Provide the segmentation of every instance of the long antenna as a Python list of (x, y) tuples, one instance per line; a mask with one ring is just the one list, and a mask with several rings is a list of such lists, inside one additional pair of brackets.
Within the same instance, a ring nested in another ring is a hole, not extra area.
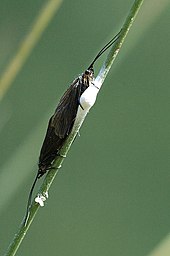
[(106, 45), (102, 48), (94, 59), (90, 65), (88, 69), (91, 69), (98, 58), (112, 45), (116, 42), (120, 35), (121, 31), (121, 29)]
[(38, 172), (35, 178), (30, 191), (27, 204), (26, 213), (24, 220), (24, 225), (26, 225), (29, 215), (29, 210), (31, 205), (33, 192), (34, 189), (37, 181), (40, 176), (39, 177), (39, 172)]

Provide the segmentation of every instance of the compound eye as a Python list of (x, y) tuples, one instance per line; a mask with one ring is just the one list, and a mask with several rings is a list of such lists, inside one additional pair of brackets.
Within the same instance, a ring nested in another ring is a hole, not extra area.
[(90, 73), (89, 69), (88, 71), (87, 69), (85, 72), (85, 75), (89, 75)]

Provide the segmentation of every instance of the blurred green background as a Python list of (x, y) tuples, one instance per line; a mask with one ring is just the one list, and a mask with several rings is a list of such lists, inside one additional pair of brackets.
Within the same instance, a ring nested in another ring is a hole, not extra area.
[[(40, 209), (17, 254), (19, 256), (41, 255), (108, 256), (112, 255), (121, 256), (130, 256), (159, 255), (151, 252), (168, 236), (170, 228), (170, 132), (170, 88), (169, 84), (170, 54), (169, 42), (170, 38), (170, 3), (166, 0), (159, 1), (147, 0), (142, 7), (134, 24), (113, 67), (106, 80), (95, 105), (87, 117), (80, 132), (81, 136), (76, 139), (62, 168), (52, 186), (49, 199), (46, 203), (46, 207)], [(44, 136), (49, 118), (52, 114), (60, 97), (74, 78), (85, 70), (102, 46), (119, 31), (133, 3), (133, 0), (108, 0), (104, 1), (92, 0), (64, 0), (60, 8), (45, 31), (20, 72), (3, 98), (0, 103), (0, 222), (0, 254), (5, 251), (17, 229), (25, 213), (29, 190), (37, 170), (39, 152)], [(0, 72), (1, 76), (20, 46), (21, 42), (31, 29), (33, 23), (46, 1), (39, 0), (21, 1), (0, 0)], [(96, 75), (105, 56), (95, 65)], [(170, 254), (170, 248), (168, 254), (158, 254), (164, 256)]]

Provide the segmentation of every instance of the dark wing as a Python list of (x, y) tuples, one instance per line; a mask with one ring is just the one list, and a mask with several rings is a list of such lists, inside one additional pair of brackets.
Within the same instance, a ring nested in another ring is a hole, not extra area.
[(39, 169), (45, 172), (51, 164), (52, 162), (58, 154), (63, 144), (64, 140), (64, 138), (60, 138), (56, 135), (54, 127), (51, 125), (53, 116), (52, 116), (49, 121), (49, 122), (45, 138), (40, 152), (39, 161)]
[(74, 123), (76, 116), (79, 104), (79, 100), (81, 93), (81, 85), (80, 80), (78, 77), (77, 79), (73, 81), (73, 82), (64, 94), (59, 103), (54, 114), (52, 121), (52, 125), (55, 129), (55, 131), (56, 135), (60, 138), (65, 138), (70, 132)]
[(39, 174), (42, 176), (51, 165), (52, 162), (56, 157), (59, 153), (59, 151), (61, 148), (65, 140), (71, 131), (72, 128), (75, 120), (79, 104), (79, 100), (81, 95), (87, 87), (87, 86), (84, 82), (83, 84), (81, 77), (76, 78), (64, 94), (61, 99), (55, 111), (54, 115), (50, 118), (48, 126), (46, 135), (40, 152), (39, 163)]
[(73, 81), (73, 82), (64, 94), (61, 99), (55, 111), (54, 115), (50, 118), (45, 138), (40, 152), (39, 161), (39, 169), (40, 169), (42, 173), (46, 171), (51, 164), (52, 162), (59, 153), (59, 151), (61, 148), (67, 136), (70, 132), (74, 122), (76, 116), (79, 103), (79, 96), (80, 92), (79, 91), (81, 87), (80, 83), (79, 82), (79, 78)]

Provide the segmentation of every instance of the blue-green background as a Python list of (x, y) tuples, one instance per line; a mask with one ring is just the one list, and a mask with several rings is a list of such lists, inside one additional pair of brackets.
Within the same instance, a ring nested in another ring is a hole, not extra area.
[[(40, 209), (17, 254), (19, 256), (41, 255), (60, 256), (72, 255), (77, 256), (139, 256), (148, 255), (158, 243), (166, 237), (170, 229), (170, 88), (169, 84), (170, 72), (170, 49), (169, 45), (170, 37), (169, 29), (170, 23), (170, 3), (163, 8), (164, 1), (157, 6), (154, 0), (145, 2), (106, 80), (95, 105), (87, 117), (80, 132), (81, 136), (76, 139), (64, 164), (50, 190), (50, 195), (45, 207)], [(4, 252), (17, 229), (24, 215), (29, 190), (37, 170), (39, 152), (45, 133), (48, 119), (53, 112), (61, 95), (76, 76), (83, 72), (103, 45), (119, 31), (132, 5), (133, 0), (108, 0), (104, 1), (92, 0), (64, 0), (63, 4), (54, 17), (0, 104), (0, 251)], [(47, 1), (38, 0), (22, 1), (0, 0), (0, 75), (2, 75), (9, 62), (15, 54), (25, 36), (30, 30), (33, 23), (41, 8)], [(105, 56), (95, 66), (96, 74)]]

